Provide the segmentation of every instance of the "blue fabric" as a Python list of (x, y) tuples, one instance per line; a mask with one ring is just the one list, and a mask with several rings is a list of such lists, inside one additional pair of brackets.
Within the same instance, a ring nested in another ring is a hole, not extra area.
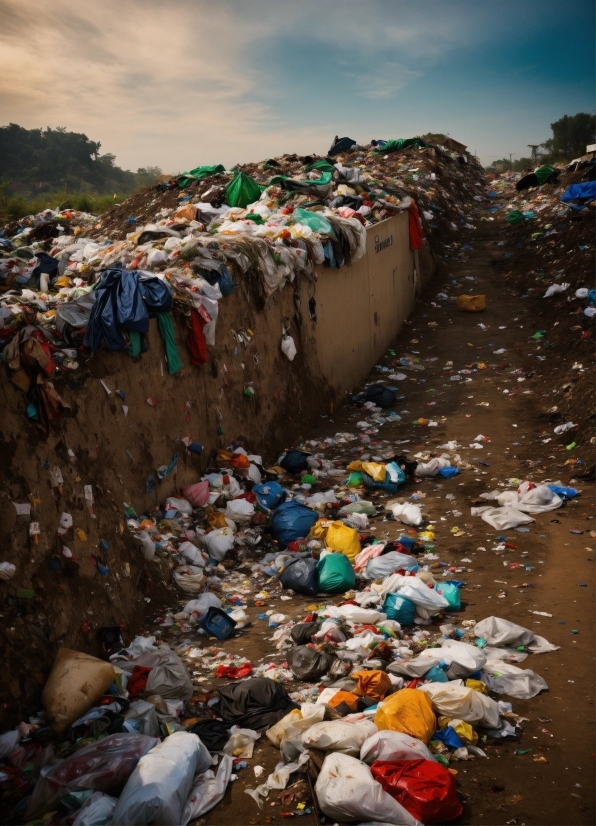
[(99, 348), (103, 339), (110, 350), (122, 350), (127, 345), (121, 329), (143, 333), (148, 333), (150, 314), (170, 311), (172, 304), (172, 294), (168, 286), (157, 277), (144, 275), (139, 272), (118, 268), (103, 270), (100, 282), (95, 289), (96, 299), (91, 311), (84, 339), (84, 345), (95, 351)]
[[(583, 183), (575, 184), (570, 185), (560, 199), (562, 202), (567, 204), (577, 211), (581, 211), (585, 206), (587, 202), (596, 199), (596, 180)], [(573, 203), (575, 202), (582, 202), (580, 203)]]

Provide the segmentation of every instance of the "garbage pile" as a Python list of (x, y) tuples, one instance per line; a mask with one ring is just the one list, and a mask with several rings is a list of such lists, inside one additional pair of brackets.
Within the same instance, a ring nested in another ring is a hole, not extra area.
[[(99, 218), (70, 210), (47, 211), (6, 226), (0, 236), (0, 341), (10, 380), (25, 393), (27, 417), (48, 433), (50, 425), (72, 411), (59, 392), (61, 384), (76, 388), (86, 379), (81, 357), (102, 347), (136, 356), (143, 352), (150, 316), (158, 319), (169, 372), (178, 373), (182, 364), (175, 340), (172, 310), (182, 315), (192, 364), (199, 368), (209, 360), (209, 346), (214, 345), (220, 302), (242, 284), (258, 308), (271, 294), (299, 278), (316, 279), (316, 266), (342, 267), (360, 259), (366, 252), (366, 228), (402, 211), (409, 211), (411, 249), (421, 249), (423, 232), (429, 239), (443, 237), (470, 223), (472, 206), (481, 199), (482, 173), (475, 159), (415, 143), (403, 149), (353, 146), (330, 158), (286, 156), (226, 172), (221, 166), (200, 167), (128, 200)], [(291, 361), (297, 351), (290, 335), (282, 339), (281, 349)]]
[[(127, 526), (148, 562), (166, 560), (182, 605), (158, 617), (159, 634), (139, 636), (125, 647), (118, 627), (98, 629), (105, 659), (61, 648), (43, 692), (43, 711), (0, 736), (0, 782), (12, 780), (13, 817), (54, 823), (185, 824), (216, 807), (238, 775), (252, 766), (257, 783), (245, 789), (256, 812), (265, 805), (280, 805), (280, 818), (318, 813), (341, 822), (446, 823), (462, 815), (455, 768), (462, 761), (486, 758), (486, 742), (519, 737), (523, 721), (506, 698), (531, 699), (549, 686), (525, 661), (557, 648), (527, 628), (495, 615), (456, 623), (466, 568), (441, 562), (436, 551), (434, 522), (422, 507), (419, 492), (403, 497), (406, 482), (453, 478), (473, 467), (451, 446), (410, 456), (371, 453), (369, 431), (383, 426), (395, 401), (379, 383), (368, 386), (357, 400), (360, 434), (340, 433), (285, 451), (271, 468), (238, 443), (216, 453), (216, 468), (166, 500), (159, 512), (140, 514), (126, 510)], [(498, 503), (471, 509), (492, 525), (497, 513), (529, 520), (557, 508), (579, 491), (525, 482), (513, 490), (487, 492), (484, 499)], [(246, 606), (266, 607), (275, 599), (296, 605), (296, 620), (274, 607), (256, 616), (271, 630), (271, 650), (258, 662), (225, 651), (225, 642), (251, 629)], [(278, 755), (272, 773), (251, 762), (262, 737)], [(296, 778), (305, 778), (314, 787), (294, 807)], [(391, 528), (395, 538), (381, 541), (374, 535), (380, 520)], [(171, 645), (157, 638), (165, 631), (176, 633)]]
[[(502, 175), (488, 183), (493, 202), (487, 221), (493, 219), (508, 222), (507, 233), (516, 243), (515, 260), (524, 264), (525, 273), (514, 275), (508, 271), (512, 261), (497, 254), (492, 264), (503, 270), (503, 278), (514, 285), (523, 299), (531, 301), (536, 320), (536, 327), (531, 336), (542, 351), (537, 358), (548, 363), (545, 390), (554, 403), (545, 414), (554, 427), (551, 439), (566, 434), (575, 438), (560, 439), (566, 448), (583, 448), (577, 474), (593, 467), (590, 418), (593, 411), (591, 372), (594, 344), (594, 318), (596, 314), (596, 291), (594, 287), (594, 224), (596, 216), (596, 190), (594, 164), (585, 164), (576, 171), (558, 170), (544, 181), (532, 181), (530, 174), (525, 177)], [(566, 423), (574, 425), (573, 430), (557, 430)], [(526, 179), (530, 179), (531, 187), (519, 189)], [(578, 417), (578, 410), (586, 411), (585, 419)]]

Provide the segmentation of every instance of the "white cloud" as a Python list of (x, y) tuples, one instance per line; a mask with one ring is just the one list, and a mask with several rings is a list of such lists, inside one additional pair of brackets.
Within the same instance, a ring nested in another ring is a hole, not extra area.
[[(308, 110), (288, 124), (278, 103), (285, 90), (267, 91), (275, 85), (267, 59), (278, 39), (309, 42), (324, 53), (342, 54), (343, 67), (335, 62), (330, 70), (345, 84), (345, 99), (387, 100), (423, 74), (446, 50), (460, 47), (479, 24), (474, 4), (433, 3), (433, 11), (398, 0), (300, 0), (169, 0), (0, 0), (0, 108), (4, 119), (30, 128), (49, 125), (83, 132), (102, 143), (102, 150), (113, 152), (124, 168), (156, 163), (170, 173), (202, 163), (248, 161), (287, 151), (324, 151), (335, 128), (332, 116), (314, 121)], [(324, 92), (324, 78), (313, 94), (320, 102)]]

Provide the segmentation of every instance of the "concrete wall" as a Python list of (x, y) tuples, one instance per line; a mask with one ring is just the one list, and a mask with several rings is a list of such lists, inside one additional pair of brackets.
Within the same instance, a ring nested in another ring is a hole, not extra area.
[(408, 213), (402, 213), (370, 228), (367, 232), (367, 254), (353, 265), (338, 270), (321, 268), (315, 290), (317, 303), (316, 348), (322, 374), (325, 380), (340, 394), (354, 387), (368, 372), (396, 335), (412, 308), (415, 300), (414, 256), (409, 247)]

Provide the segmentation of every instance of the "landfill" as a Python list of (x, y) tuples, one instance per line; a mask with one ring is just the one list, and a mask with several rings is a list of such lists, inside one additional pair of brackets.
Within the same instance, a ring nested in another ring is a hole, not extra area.
[[(133, 501), (113, 506), (137, 564), (135, 588), (158, 579), (131, 634), (125, 623), (101, 624), (92, 612), (82, 619), (86, 650), (53, 645), (50, 671), (41, 675), (37, 704), (0, 735), (0, 800), (3, 822), (57, 824), (279, 823), (298, 816), (308, 823), (466, 823), (495, 808), (501, 823), (546, 823), (540, 778), (559, 773), (570, 723), (556, 697), (589, 696), (589, 538), (595, 535), (588, 483), (593, 479), (593, 412), (589, 398), (596, 293), (593, 282), (595, 196), (588, 169), (537, 175), (530, 188), (516, 188), (520, 176), (486, 174), (474, 158), (417, 140), (369, 146), (341, 142), (324, 157), (289, 155), (235, 168), (197, 167), (98, 216), (51, 210), (4, 228), (0, 242), (0, 332), (3, 380), (19, 388), (23, 426), (36, 433), (35, 450), (55, 436), (85, 390), (84, 364), (105, 348), (149, 361), (145, 343), (150, 318), (157, 318), (170, 375), (188, 358), (196, 368), (209, 363), (229, 295), (239, 289), (263, 312), (271, 295), (300, 279), (314, 280), (356, 262), (366, 253), (366, 228), (406, 210), (412, 250), (430, 249), (438, 267), (394, 343), (340, 408), (321, 415), (305, 439), (257, 451), (248, 435), (221, 433), (219, 442), (203, 446), (187, 436), (183, 448), (195, 463), (194, 479), (148, 509)], [(86, 537), (59, 469), (48, 465), (56, 502), (56, 535), (62, 559), (54, 574), (64, 577)], [(574, 733), (574, 766), (561, 783), (561, 805), (577, 823), (591, 822), (589, 738)], [(20, 560), (5, 547), (0, 565), (5, 633), (24, 617), (33, 627), (44, 623), (25, 606), (34, 597), (19, 579)], [(116, 590), (120, 584), (107, 540), (92, 554), (94, 576)], [(138, 487), (151, 494), (176, 473), (176, 454)], [(288, 363), (299, 357), (294, 339), (285, 330), (278, 345)], [(173, 332), (179, 323), (188, 326), (188, 356), (179, 354)], [(12, 502), (19, 518), (36, 514), (32, 505)], [(93, 513), (93, 487), (86, 486), (82, 506)], [(120, 394), (101, 376), (107, 394)]]

